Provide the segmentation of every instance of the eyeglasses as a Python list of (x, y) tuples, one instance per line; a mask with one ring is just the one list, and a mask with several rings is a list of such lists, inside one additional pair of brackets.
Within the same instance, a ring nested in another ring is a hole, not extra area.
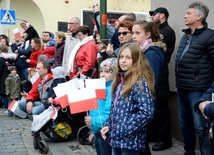
[(117, 35), (120, 36), (121, 36), (121, 33), (124, 37), (125, 36), (129, 33), (133, 33), (129, 31), (125, 31), (123, 32), (118, 32)]
[(70, 22), (67, 24), (71, 25), (78, 24), (76, 23), (72, 23)]

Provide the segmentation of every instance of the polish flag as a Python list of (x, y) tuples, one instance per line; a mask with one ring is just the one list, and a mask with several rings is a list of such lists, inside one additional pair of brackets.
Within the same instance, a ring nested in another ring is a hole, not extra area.
[(12, 111), (13, 113), (15, 111), (18, 106), (18, 102), (15, 100), (13, 100), (8, 108), (8, 110)]
[(97, 99), (96, 97), (96, 93), (94, 89), (88, 88), (82, 88), (82, 89), (71, 91), (69, 92), (68, 97), (69, 105), (71, 114), (73, 114), (88, 111), (93, 109), (97, 109), (98, 107)]
[(50, 116), (51, 119), (55, 120), (56, 119), (58, 115), (58, 111), (57, 108), (52, 105), (51, 104), (52, 112)]
[(20, 37), (20, 32), (18, 28), (14, 28), (16, 29), (13, 29), (14, 37), (17, 38), (15, 37)]
[(95, 89), (96, 93), (97, 99), (105, 99), (106, 97), (106, 82), (104, 78), (101, 78), (97, 79), (86, 79), (85, 82), (86, 88), (91, 88)]
[(69, 91), (74, 90), (80, 89), (79, 88), (78, 79), (76, 78), (71, 80), (70, 80), (67, 82), (59, 84), (55, 87), (53, 89), (55, 93), (57, 98), (55, 100), (57, 101), (55, 102), (60, 104), (62, 108), (64, 108), (68, 106), (69, 106), (68, 97), (67, 95)]
[(33, 86), (34, 87), (41, 83), (41, 79), (37, 71), (31, 78), (30, 80)]
[(68, 100), (68, 96), (67, 95), (63, 95), (63, 96), (55, 98), (54, 100), (55, 102), (56, 103), (61, 105), (61, 108), (66, 108), (69, 104)]

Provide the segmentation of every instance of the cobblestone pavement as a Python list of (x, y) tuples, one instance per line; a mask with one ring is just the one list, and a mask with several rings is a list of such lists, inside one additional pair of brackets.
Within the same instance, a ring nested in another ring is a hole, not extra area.
[[(7, 113), (2, 113), (0, 110), (0, 155), (40, 155), (39, 151), (34, 149), (33, 143), (33, 139), (31, 135), (30, 127), (32, 122), (28, 119), (21, 119), (14, 116), (13, 117), (9, 117), (8, 118)], [(95, 148), (91, 145), (82, 145), (75, 139), (65, 142), (55, 142), (52, 140), (48, 138), (44, 138), (44, 139), (47, 143), (50, 149), (49, 153), (47, 154), (52, 155), (96, 155)], [(152, 155), (180, 155), (184, 154), (183, 147), (183, 143), (175, 140), (174, 138), (173, 141), (173, 147), (164, 151), (152, 152)], [(150, 146), (154, 145), (151, 142)], [(196, 155), (199, 155), (198, 151)]]

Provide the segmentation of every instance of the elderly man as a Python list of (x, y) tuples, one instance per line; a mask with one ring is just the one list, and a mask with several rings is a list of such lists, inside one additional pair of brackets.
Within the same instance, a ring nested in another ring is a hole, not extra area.
[(176, 84), (177, 90), (178, 105), (179, 121), (182, 127), (182, 132), (183, 136), (184, 144), (185, 155), (195, 155), (195, 146), (196, 142), (195, 131), (199, 137), (200, 148), (201, 150), (202, 142), (203, 130), (205, 123), (205, 118), (201, 115), (195, 112), (194, 109), (198, 99), (202, 96), (212, 83), (214, 79), (214, 31), (208, 28), (206, 21), (209, 11), (208, 7), (201, 2), (193, 2), (189, 7), (184, 17), (185, 23), (189, 28), (182, 31), (185, 33), (181, 39), (176, 56), (175, 67)]
[(63, 55), (62, 66), (63, 67), (65, 71), (65, 75), (67, 80), (69, 79), (69, 74), (71, 73), (67, 72), (68, 64), (68, 60), (72, 51), (74, 47), (79, 41), (77, 38), (76, 33), (77, 35), (77, 30), (80, 25), (80, 19), (77, 17), (71, 17), (68, 22), (68, 28), (71, 33), (72, 34), (69, 34), (66, 38), (65, 46)]

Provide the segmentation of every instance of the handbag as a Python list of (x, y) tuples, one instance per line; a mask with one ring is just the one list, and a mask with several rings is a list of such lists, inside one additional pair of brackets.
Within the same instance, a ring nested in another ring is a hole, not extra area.
[(202, 155), (214, 155), (214, 120), (208, 120), (206, 123), (206, 125), (203, 132), (203, 136), (202, 151)]

